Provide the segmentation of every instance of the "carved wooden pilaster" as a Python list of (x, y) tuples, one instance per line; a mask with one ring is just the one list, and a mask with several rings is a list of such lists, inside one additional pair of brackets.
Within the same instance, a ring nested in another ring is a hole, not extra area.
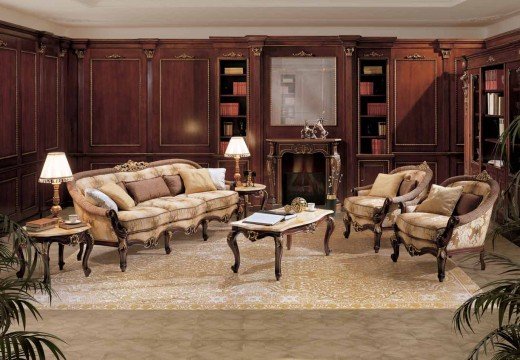
[(344, 49), (346, 56), (351, 57), (353, 56), (354, 51), (354, 47), (349, 47)]
[(263, 49), (262, 47), (254, 47), (252, 48), (251, 49), (251, 50), (254, 56), (258, 57), (262, 55), (261, 54)]
[(155, 51), (155, 49), (144, 49), (143, 51), (147, 59), (153, 59)]
[(269, 190), (269, 198), (268, 202), (271, 204), (275, 204), (277, 199), (276, 198), (276, 174), (275, 167), (277, 164), (277, 160), (274, 155), (275, 150), (273, 142), (269, 142), (269, 153), (267, 157), (266, 168)]
[(83, 59), (85, 55), (85, 50), (83, 49), (77, 49), (76, 48), (75, 53), (78, 59)]

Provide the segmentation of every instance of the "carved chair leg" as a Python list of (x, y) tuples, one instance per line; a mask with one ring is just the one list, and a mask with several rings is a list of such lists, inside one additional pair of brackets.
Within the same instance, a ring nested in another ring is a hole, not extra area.
[(446, 250), (444, 249), (439, 249), (437, 257), (438, 271), (438, 278), (440, 282), (444, 282), (443, 281), (445, 277), (445, 268), (447, 257)]
[(399, 258), (400, 242), (400, 238), (397, 236), (396, 236), (391, 239), (391, 243), (393, 248), (394, 253), (392, 254), (391, 255), (391, 259), (394, 261), (392, 262), (397, 262), (398, 258)]
[(208, 236), (207, 232), (208, 226), (208, 222), (207, 220), (203, 220), (201, 224), (202, 226), (202, 230), (203, 240), (206, 241), (208, 240)]
[(170, 242), (173, 237), (173, 232), (171, 231), (167, 231), (164, 235), (164, 242), (165, 250), (166, 254), (170, 254), (171, 253)]
[(343, 219), (344, 224), (345, 226), (345, 230), (343, 234), (346, 239), (348, 239), (350, 234), (351, 228), (351, 224), (350, 217), (346, 214)]
[(480, 258), (481, 270), (485, 270), (486, 269), (485, 256), (485, 250), (482, 250), (480, 253)]
[(123, 248), (118, 248), (118, 250), (120, 258), (120, 268), (122, 272), (125, 272), (127, 267), (127, 253), (128, 249), (126, 246)]
[(378, 253), (380, 248), (381, 243), (382, 229), (380, 225), (378, 224), (376, 224), (374, 228), (374, 249), (375, 253)]

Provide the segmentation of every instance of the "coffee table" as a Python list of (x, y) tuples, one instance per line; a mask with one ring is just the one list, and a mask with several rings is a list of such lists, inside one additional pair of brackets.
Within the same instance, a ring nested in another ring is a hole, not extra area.
[(292, 235), (299, 233), (309, 233), (314, 232), (318, 224), (324, 221), (328, 222), (324, 240), (324, 251), (326, 256), (330, 255), (329, 240), (335, 226), (332, 210), (318, 209), (312, 212), (306, 211), (297, 214), (296, 218), (281, 222), (273, 226), (265, 226), (246, 223), (242, 220), (231, 223), (232, 229), (227, 238), (228, 244), (234, 254), (235, 262), (231, 267), (233, 272), (237, 273), (240, 266), (240, 254), (236, 239), (240, 233), (244, 234), (246, 238), (253, 242), (266, 237), (273, 237), (275, 244), (275, 272), (276, 280), (279, 280), (281, 276), (281, 262), (283, 250), (283, 243), (285, 236), (287, 239), (287, 247), (290, 251), (292, 240)]

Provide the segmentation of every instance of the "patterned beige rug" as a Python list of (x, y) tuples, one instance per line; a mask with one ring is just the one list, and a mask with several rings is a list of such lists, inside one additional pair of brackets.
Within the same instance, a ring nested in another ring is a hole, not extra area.
[(233, 255), (226, 242), (229, 225), (210, 224), (208, 242), (203, 242), (199, 233), (191, 237), (180, 235), (172, 243), (172, 253), (166, 256), (162, 248), (147, 250), (137, 247), (131, 248), (128, 257), (128, 269), (124, 274), (119, 271), (117, 251), (113, 248), (96, 246), (90, 258), (91, 276), (85, 279), (79, 262), (72, 255), (67, 257), (64, 271), (57, 270), (57, 259), (51, 259), (52, 285), (57, 294), (50, 308), (59, 309), (364, 309), (384, 308), (425, 309), (455, 308), (479, 289), (467, 274), (452, 262), (448, 260), (445, 281), (438, 283), (435, 257), (427, 256), (411, 258), (403, 249), (397, 264), (390, 260), (391, 249), (387, 234), (379, 254), (373, 253), (371, 232), (353, 233), (348, 241), (342, 237), (343, 225), (336, 220), (336, 229), (331, 240), (332, 255), (326, 257), (323, 252), (323, 237), (325, 226), (321, 225), (316, 233), (294, 236), (292, 250), (284, 250), (282, 262), (282, 279), (276, 282), (274, 274), (274, 242), (270, 237), (253, 243), (239, 235), (238, 242), (241, 253), (241, 267), (237, 275), (232, 272)]

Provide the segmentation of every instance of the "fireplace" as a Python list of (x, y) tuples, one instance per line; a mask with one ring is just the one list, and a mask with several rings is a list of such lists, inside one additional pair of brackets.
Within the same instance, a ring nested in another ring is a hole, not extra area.
[(267, 160), (267, 172), (269, 199), (269, 203), (273, 205), (284, 205), (289, 203), (296, 197), (302, 197), (309, 202), (314, 202), (318, 205), (324, 205), (328, 195), (336, 196), (340, 175), (341, 161), (337, 149), (341, 139), (268, 139), (269, 153)]

